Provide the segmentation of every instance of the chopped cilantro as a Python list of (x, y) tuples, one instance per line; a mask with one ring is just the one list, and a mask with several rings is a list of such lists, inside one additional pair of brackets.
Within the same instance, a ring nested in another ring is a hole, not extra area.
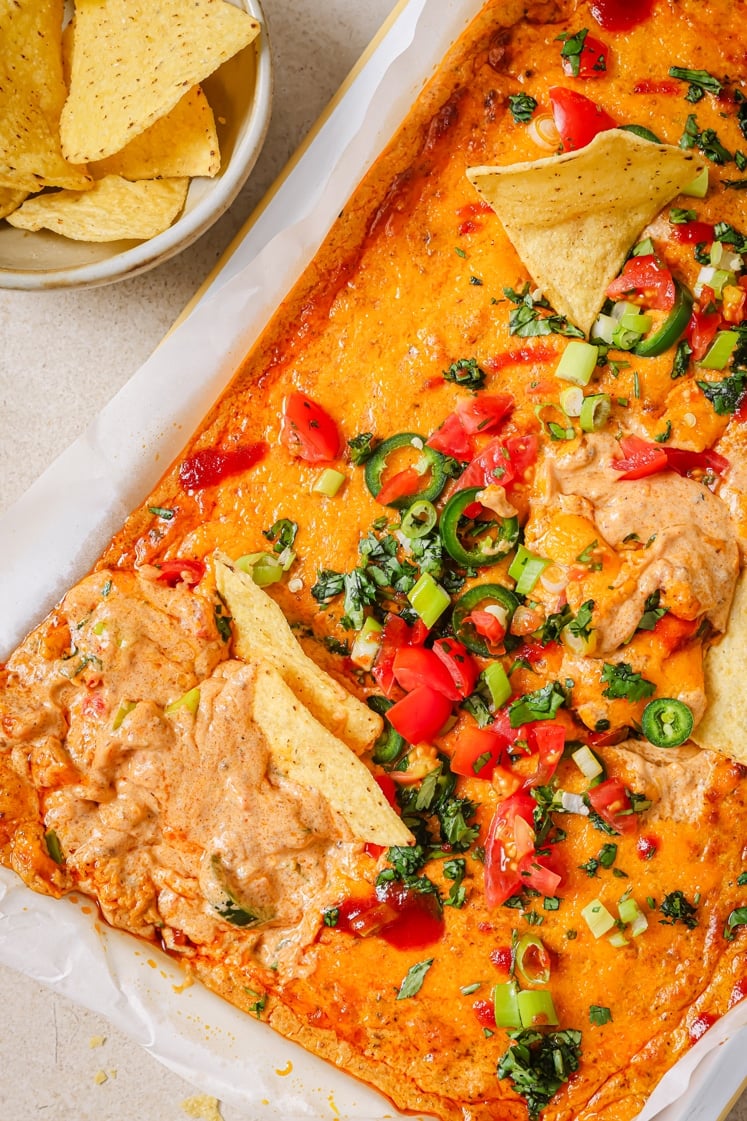
[(569, 632), (576, 638), (587, 639), (590, 637), (591, 629), (590, 625), (595, 604), (593, 600), (586, 600), (580, 607), (575, 617), (568, 625)]
[(350, 452), (350, 459), (356, 465), (362, 465), (370, 458), (373, 453), (374, 447), (374, 438), (372, 432), (365, 432), (357, 435), (347, 441)]
[(599, 540), (595, 539), (575, 558), (577, 563), (587, 566), (593, 571), (600, 571), (602, 568), (602, 564), (594, 559), (594, 555), (599, 546)]
[(349, 656), (350, 652), (349, 644), (345, 641), (341, 641), (330, 635), (326, 635), (323, 640), (325, 647), (332, 653), (345, 657)]
[(591, 1024), (598, 1026), (604, 1025), (612, 1020), (612, 1015), (609, 1007), (596, 1005), (589, 1005), (589, 1020)]
[(746, 374), (740, 370), (717, 381), (697, 381), (697, 384), (712, 405), (717, 415), (732, 415), (740, 405), (745, 389)]
[(688, 371), (689, 367), (690, 358), (692, 354), (692, 348), (686, 339), (681, 339), (677, 345), (670, 376), (674, 380), (686, 375)]
[(548, 615), (540, 631), (539, 637), (542, 645), (544, 646), (551, 642), (557, 642), (563, 629), (572, 621), (573, 615), (570, 606), (566, 604), (561, 611)]
[(618, 850), (618, 846), (613, 843), (607, 843), (602, 846), (598, 855), (598, 859), (601, 866), (608, 869), (612, 867), (616, 859)]
[(554, 719), (558, 709), (566, 703), (566, 693), (557, 681), (552, 681), (536, 691), (528, 693), (518, 698), (509, 706), (510, 726), (516, 728), (537, 720)]
[(169, 521), (173, 519), (175, 515), (175, 513), (173, 509), (157, 506), (149, 506), (148, 509), (150, 513), (164, 520)]
[(722, 179), (722, 186), (726, 189), (739, 190), (743, 190), (747, 189), (747, 179), (734, 180), (730, 179)]
[(721, 242), (732, 245), (735, 252), (740, 253), (747, 252), (747, 237), (730, 224), (725, 222), (720, 222), (715, 225), (714, 229), (715, 239)]
[(528, 282), (520, 293), (509, 287), (502, 289), (509, 300), (516, 305), (509, 315), (509, 334), (521, 337), (532, 337), (553, 334), (559, 334), (569, 337), (584, 338), (583, 332), (569, 323), (565, 317), (556, 314), (541, 316), (537, 309), (550, 309), (550, 305), (544, 297), (536, 299), (532, 296)]
[(599, 861), (595, 858), (592, 857), (586, 862), (578, 866), (580, 870), (584, 871), (590, 878), (595, 877), (599, 867)]
[(694, 114), (690, 114), (687, 119), (684, 132), (678, 145), (684, 149), (698, 148), (710, 161), (718, 165), (723, 165), (734, 160), (734, 156), (720, 142), (714, 129), (699, 130), (697, 120)]
[(486, 376), (485, 372), (478, 364), (475, 358), (462, 358), (454, 362), (443, 374), (444, 380), (472, 389), (480, 389), (484, 384)]
[(708, 93), (717, 96), (722, 92), (723, 84), (716, 78), (704, 70), (690, 69), (674, 66), (669, 69), (669, 75), (675, 79), (690, 83), (684, 99), (694, 104), (699, 101)]
[(401, 1000), (413, 997), (419, 992), (421, 988), (426, 975), (433, 963), (433, 959), (427, 959), (411, 966), (401, 984), (396, 999)]
[(737, 881), (737, 886), (747, 886), (747, 871), (744, 871), (738, 876)]
[(229, 641), (232, 633), (230, 624), (231, 622), (231, 616), (224, 613), (225, 609), (223, 603), (217, 603), (214, 608), (214, 616), (216, 627), (221, 638), (225, 642)]
[(736, 927), (747, 925), (747, 907), (741, 907), (733, 910), (729, 915), (723, 932), (724, 938), (728, 941), (733, 941), (735, 937), (734, 931)]
[(265, 1008), (267, 1003), (267, 993), (259, 993), (247, 987), (245, 990), (249, 995), (256, 997), (256, 1000), (248, 1006), (248, 1010), (256, 1015), (257, 1019), (261, 1019), (261, 1015)]
[(697, 212), (691, 209), (675, 208), (671, 208), (669, 214), (669, 221), (673, 224), (685, 224), (697, 220)]
[(324, 911), (322, 916), (324, 925), (332, 928), (336, 927), (339, 921), (340, 911), (339, 907), (332, 908), (329, 908)]
[(482, 982), (476, 982), (459, 988), (462, 995), (468, 996), (471, 995), (477, 991), (481, 988)]
[(459, 908), (463, 907), (466, 901), (466, 890), (462, 883), (466, 870), (466, 862), (462, 857), (444, 862), (443, 873), (445, 878), (453, 882), (448, 896), (443, 905)]
[(617, 664), (604, 663), (601, 678), (602, 682), (607, 686), (603, 691), (603, 695), (612, 699), (625, 698), (632, 702), (636, 702), (653, 695), (656, 687), (654, 683), (643, 678), (641, 674), (634, 671), (629, 663), (621, 662)]
[(508, 1033), (512, 1043), (498, 1063), (497, 1074), (499, 1079), (510, 1078), (517, 1093), (526, 1100), (530, 1121), (537, 1121), (541, 1112), (561, 1087), (579, 1067), (582, 1035), (580, 1031), (571, 1030), (543, 1032), (532, 1029), (524, 1029)]
[(455, 247), (455, 253), (461, 258), (466, 258), (467, 256), (466, 252), (460, 247)]
[(298, 529), (298, 523), (286, 518), (282, 518), (277, 521), (267, 530), (263, 531), (263, 536), (269, 541), (274, 542), (273, 551), (279, 554), (293, 546)]
[(655, 442), (664, 443), (670, 439), (672, 430), (672, 424), (670, 420), (668, 420), (664, 430), (660, 433), (654, 436)]
[[(566, 33), (556, 36), (556, 41), (562, 41), (564, 45), (560, 52), (562, 58), (568, 61), (571, 75), (575, 77), (579, 76), (581, 58), (588, 34), (588, 29), (584, 28), (574, 34)], [(600, 52), (591, 69), (595, 72), (606, 72), (606, 62), (604, 54)]]
[(663, 925), (673, 925), (678, 922), (683, 923), (688, 929), (694, 929), (698, 924), (696, 906), (688, 901), (683, 892), (678, 890), (667, 894), (658, 908), (666, 918), (659, 922)]
[(646, 599), (644, 605), (644, 612), (639, 621), (637, 629), (642, 630), (649, 631), (653, 630), (657, 622), (661, 618), (667, 613), (668, 609), (660, 607), (660, 601), (661, 593), (658, 589)]
[(522, 92), (515, 94), (508, 95), (508, 106), (515, 123), (525, 123), (529, 121), (537, 107), (538, 102), (531, 96)]

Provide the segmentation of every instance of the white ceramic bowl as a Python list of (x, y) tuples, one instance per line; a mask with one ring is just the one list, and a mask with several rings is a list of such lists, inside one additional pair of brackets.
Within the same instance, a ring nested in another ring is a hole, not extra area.
[(266, 23), (259, 0), (231, 0), (261, 22), (261, 34), (202, 83), (215, 116), (221, 151), (221, 170), (215, 178), (195, 178), (190, 183), (183, 213), (167, 230), (149, 240), (90, 243), (71, 240), (45, 230), (31, 232), (17, 229), (0, 220), (0, 287), (33, 290), (67, 287), (90, 287), (132, 277), (168, 260), (200, 237), (230, 206), (250, 173), (260, 153), (269, 123), (272, 99), (271, 55)]

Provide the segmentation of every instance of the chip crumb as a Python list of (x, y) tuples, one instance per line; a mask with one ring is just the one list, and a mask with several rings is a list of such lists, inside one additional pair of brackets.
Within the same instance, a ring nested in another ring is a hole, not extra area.
[(104, 1045), (106, 1041), (106, 1037), (101, 1035), (96, 1035), (89, 1038), (89, 1048), (94, 1049), (100, 1047)]
[(96, 1085), (101, 1085), (108, 1081), (108, 1077), (107, 1073), (103, 1070), (98, 1070), (94, 1076), (94, 1081)]
[(223, 1121), (219, 1107), (219, 1103), (217, 1099), (208, 1095), (197, 1095), (182, 1101), (181, 1107), (186, 1114), (197, 1121)]

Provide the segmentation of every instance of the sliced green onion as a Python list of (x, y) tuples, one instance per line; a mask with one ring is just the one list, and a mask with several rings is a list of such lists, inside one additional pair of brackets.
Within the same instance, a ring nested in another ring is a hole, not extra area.
[(620, 322), (621, 327), (627, 330), (635, 332), (642, 335), (651, 328), (654, 319), (649, 315), (636, 311), (635, 313), (627, 312), (621, 317)]
[(704, 368), (718, 370), (724, 369), (727, 365), (739, 340), (739, 333), (735, 331), (719, 331), (703, 359), (700, 360), (699, 365)]
[(708, 192), (709, 184), (709, 179), (708, 168), (705, 166), (691, 182), (681, 189), (680, 194), (684, 196), (698, 198), (704, 198)]
[(639, 911), (638, 915), (633, 920), (629, 928), (629, 933), (633, 938), (637, 938), (647, 930), (649, 925), (648, 920), (645, 914)]
[(515, 954), (515, 964), (524, 981), (532, 985), (546, 985), (550, 982), (551, 970), (550, 956), (542, 940), (536, 934), (528, 933), (522, 936), (517, 944)]
[(578, 417), (580, 415), (584, 400), (583, 391), (580, 386), (574, 385), (568, 387), (561, 391), (560, 396), (560, 403), (563, 410), (568, 417)]
[(200, 687), (195, 687), (188, 691), (175, 701), (166, 706), (164, 712), (169, 715), (179, 710), (183, 709), (194, 715), (196, 714), (200, 700)]
[(572, 753), (571, 757), (576, 765), (587, 780), (591, 781), (593, 779), (604, 773), (604, 767), (592, 750), (588, 746), (584, 745)]
[(319, 493), (331, 498), (335, 497), (346, 480), (346, 475), (332, 468), (326, 468), (317, 479), (312, 488), (313, 493)]
[(100, 636), (106, 630), (107, 624), (105, 620), (100, 620), (96, 622), (92, 628), (93, 633), (98, 636)]
[(582, 910), (581, 914), (595, 938), (599, 938), (611, 930), (616, 924), (616, 920), (599, 899), (594, 899)]
[(616, 948), (623, 948), (629, 944), (629, 940), (621, 931), (617, 931), (610, 936), (608, 940), (611, 945)]
[(615, 348), (628, 351), (633, 349), (640, 340), (642, 336), (640, 332), (627, 330), (619, 323), (613, 334), (612, 340), (612, 344)]
[(362, 629), (357, 633), (351, 650), (350, 659), (353, 664), (364, 670), (370, 670), (381, 648), (381, 636), (384, 628), (372, 617), (366, 617)]
[(507, 572), (516, 582), (516, 593), (526, 596), (531, 593), (543, 571), (551, 562), (532, 553), (521, 544)]
[(112, 731), (117, 731), (122, 724), (126, 716), (136, 708), (138, 702), (123, 701), (120, 705), (113, 722), (112, 727)]
[(612, 309), (611, 315), (619, 325), (624, 315), (629, 314), (638, 314), (640, 309), (634, 304), (624, 300), (616, 302)]
[(606, 345), (612, 345), (613, 334), (617, 326), (617, 320), (612, 316), (604, 313), (600, 313), (590, 333), (590, 338), (599, 340)]
[(60, 865), (64, 863), (64, 857), (58, 835), (54, 829), (50, 829), (44, 833), (45, 842), (50, 858), (56, 863)]
[(632, 256), (642, 256), (655, 254), (655, 246), (652, 239), (648, 237), (635, 245), (632, 252)]
[(519, 988), (515, 981), (496, 984), (494, 988), (494, 1010), (496, 1023), (498, 1027), (513, 1029), (521, 1028), (522, 1024), (518, 1001), (519, 995)]
[(550, 991), (546, 989), (539, 990), (523, 990), (518, 993), (518, 1004), (522, 1027), (527, 1028), (542, 1026), (557, 1026), (559, 1022)]
[(400, 525), (401, 530), (409, 539), (417, 539), (427, 535), (436, 525), (438, 518), (437, 512), (434, 506), (430, 501), (422, 499), (415, 502), (403, 513)]
[(283, 576), (284, 570), (280, 557), (270, 553), (258, 552), (241, 556), (236, 560), (235, 565), (239, 570), (252, 576), (254, 583), (261, 587), (265, 587), (281, 580)]
[(732, 286), (736, 284), (736, 277), (734, 273), (726, 269), (718, 268), (708, 265), (701, 268), (696, 281), (695, 288), (695, 293), (699, 296), (704, 285), (710, 286), (717, 298), (721, 299), (723, 295), (723, 289), (727, 286)]
[(586, 432), (595, 432), (603, 428), (609, 418), (611, 410), (611, 397), (607, 394), (594, 394), (585, 398), (580, 413), (580, 425), (582, 430)]
[(742, 257), (731, 250), (722, 242), (716, 241), (711, 245), (709, 257), (711, 265), (721, 269), (736, 273), (742, 270), (744, 266), (744, 262)]
[(450, 596), (441, 585), (437, 583), (430, 573), (424, 572), (407, 595), (410, 604), (428, 629), (432, 628), (440, 617), (450, 604)]
[(498, 710), (511, 696), (512, 690), (507, 674), (501, 662), (496, 661), (490, 663), (483, 672), (483, 677), (490, 693), (493, 707)]
[(563, 380), (570, 381), (580, 385), (587, 385), (590, 381), (596, 367), (599, 351), (596, 345), (577, 340), (571, 340), (567, 345), (555, 370), (555, 376)]
[(547, 425), (548, 431), (552, 439), (559, 441), (566, 441), (574, 439), (576, 434), (573, 427), (565, 427), (555, 422), (550, 421)]
[(627, 924), (633, 922), (641, 912), (636, 900), (630, 896), (621, 899), (618, 905), (618, 912), (621, 921)]

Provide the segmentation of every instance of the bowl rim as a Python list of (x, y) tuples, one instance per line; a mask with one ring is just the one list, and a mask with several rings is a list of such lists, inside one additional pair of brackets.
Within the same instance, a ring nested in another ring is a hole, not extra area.
[(78, 288), (99, 286), (131, 278), (165, 262), (192, 244), (222, 216), (234, 201), (252, 170), (261, 152), (268, 130), (271, 116), (273, 79), (271, 51), (266, 21), (260, 0), (232, 0), (261, 23), (261, 32), (253, 45), (256, 52), (255, 90), (246, 128), (214, 190), (207, 193), (192, 210), (159, 234), (111, 257), (91, 263), (51, 269), (0, 269), (0, 288), (40, 291), (56, 288), (74, 287)]

